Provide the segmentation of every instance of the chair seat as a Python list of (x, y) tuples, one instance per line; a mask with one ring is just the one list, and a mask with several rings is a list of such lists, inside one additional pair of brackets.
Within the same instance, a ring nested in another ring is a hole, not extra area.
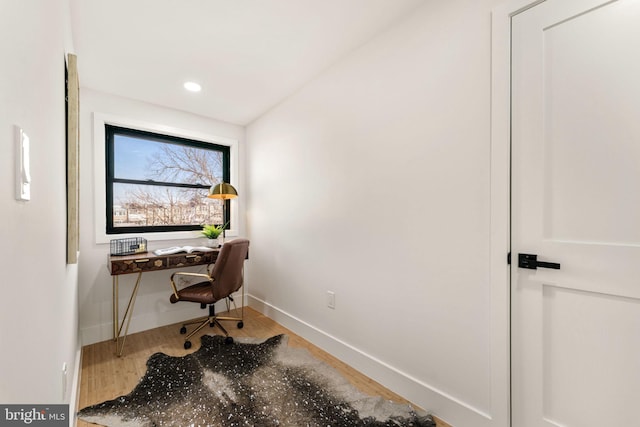
[(188, 286), (178, 291), (178, 299), (173, 293), (170, 297), (170, 302), (175, 303), (179, 301), (187, 301), (196, 302), (204, 304), (212, 304), (217, 301), (214, 296), (211, 283), (207, 281)]

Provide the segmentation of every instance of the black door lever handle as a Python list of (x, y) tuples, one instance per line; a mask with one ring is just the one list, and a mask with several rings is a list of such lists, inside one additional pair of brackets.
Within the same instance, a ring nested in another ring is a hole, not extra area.
[(538, 267), (545, 268), (556, 269), (560, 269), (560, 264), (558, 263), (547, 262), (537, 261), (537, 254), (518, 254), (518, 267), (528, 269), (537, 269)]

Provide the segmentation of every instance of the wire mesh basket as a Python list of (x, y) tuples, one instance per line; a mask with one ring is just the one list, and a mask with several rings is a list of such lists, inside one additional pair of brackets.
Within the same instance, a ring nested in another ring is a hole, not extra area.
[(110, 240), (110, 251), (111, 255), (128, 255), (147, 252), (147, 240), (143, 238), (138, 237), (134, 238), (130, 238), (116, 239)]

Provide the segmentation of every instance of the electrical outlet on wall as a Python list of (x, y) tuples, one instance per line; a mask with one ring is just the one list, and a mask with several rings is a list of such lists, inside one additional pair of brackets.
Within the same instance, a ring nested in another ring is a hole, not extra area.
[(65, 361), (62, 366), (62, 397), (63, 401), (66, 397), (67, 389), (67, 381), (68, 371), (67, 364)]
[(327, 307), (333, 309), (335, 309), (335, 293), (332, 291), (327, 291)]

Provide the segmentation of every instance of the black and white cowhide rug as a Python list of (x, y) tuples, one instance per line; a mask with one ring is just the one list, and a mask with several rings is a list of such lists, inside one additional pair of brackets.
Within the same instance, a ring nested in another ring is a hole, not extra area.
[(366, 426), (436, 426), (431, 417), (408, 406), (363, 394), (331, 367), (310, 355), (306, 350), (287, 347), (287, 335), (280, 335), (264, 340), (236, 338), (234, 344), (225, 344), (223, 336), (203, 336), (201, 349), (184, 357), (173, 357), (160, 353), (153, 354), (147, 362), (147, 372), (132, 392), (127, 395), (82, 409), (77, 415), (82, 420), (106, 426), (148, 427), (155, 426), (266, 426), (298, 427), (302, 426), (343, 427)]

